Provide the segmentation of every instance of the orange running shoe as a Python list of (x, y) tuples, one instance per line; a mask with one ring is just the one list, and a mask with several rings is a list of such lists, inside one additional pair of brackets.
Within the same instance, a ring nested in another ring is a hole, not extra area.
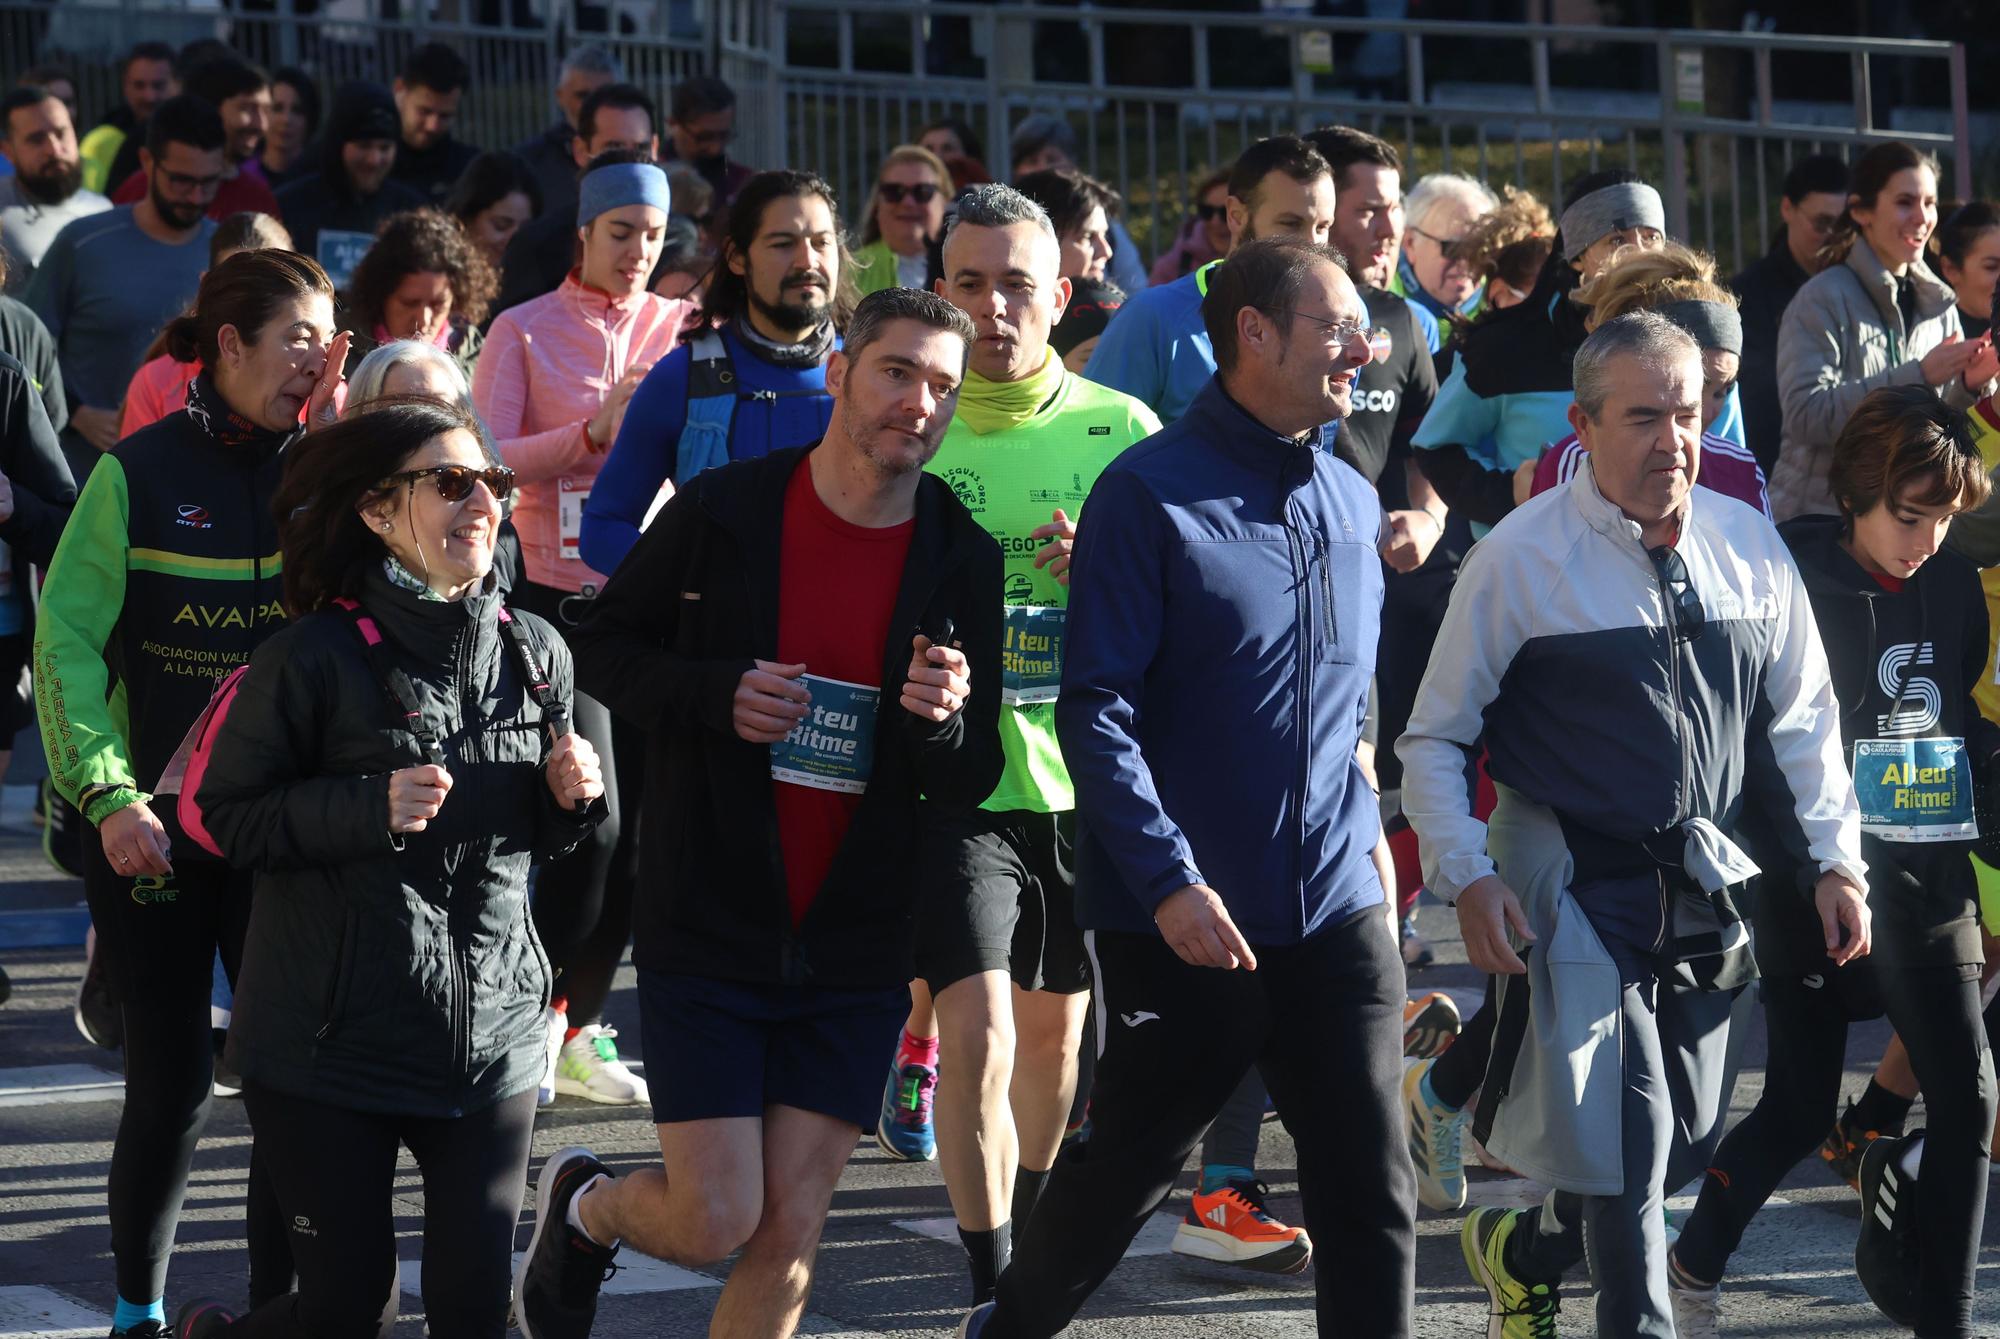
[(1289, 1227), (1272, 1217), (1266, 1209), (1267, 1188), (1262, 1182), (1238, 1180), (1213, 1193), (1194, 1193), (1188, 1210), (1176, 1232), (1171, 1249), (1178, 1254), (1264, 1272), (1291, 1274), (1302, 1272), (1311, 1261), (1311, 1243), (1305, 1229)]
[(1461, 1015), (1454, 1001), (1445, 992), (1433, 991), (1407, 1001), (1404, 1010), (1405, 1031), (1403, 1053), (1406, 1058), (1429, 1059), (1442, 1054), (1455, 1040), (1462, 1028)]

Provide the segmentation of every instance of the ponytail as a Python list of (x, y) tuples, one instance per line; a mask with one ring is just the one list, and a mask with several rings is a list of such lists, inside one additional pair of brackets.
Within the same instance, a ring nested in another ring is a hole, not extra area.
[(1870, 148), (1854, 165), (1846, 205), (1818, 254), (1823, 267), (1844, 263), (1861, 234), (1861, 226), (1853, 216), (1854, 207), (1875, 208), (1880, 195), (1899, 172), (1910, 169), (1928, 168), (1935, 179), (1939, 174), (1939, 165), (1934, 157), (1900, 141), (1889, 141)]

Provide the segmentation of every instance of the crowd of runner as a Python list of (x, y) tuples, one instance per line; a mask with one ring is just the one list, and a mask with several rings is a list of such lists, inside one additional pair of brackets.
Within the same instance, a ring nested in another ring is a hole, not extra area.
[[(1325, 1333), (1410, 1332), (1418, 1208), (1464, 1210), (1470, 1157), (1549, 1188), (1538, 1207), (1471, 1209), (1461, 1239), (1495, 1339), (1554, 1336), (1566, 1277), (1587, 1262), (1599, 1335), (1714, 1337), (1729, 1257), (1782, 1177), (1815, 1153), (1863, 1196), (1855, 1269), (1882, 1313), (1923, 1337), (1968, 1336), (1996, 1113), (1989, 981), (2000, 968), (2000, 499), (2000, 357), (1991, 338), (2000, 207), (1939, 207), (1937, 164), (1901, 142), (1791, 163), (1769, 254), (1733, 279), (1670, 231), (1657, 186), (1622, 168), (1589, 173), (1553, 202), (1445, 172), (1410, 180), (1394, 145), (1347, 125), (1260, 140), (1198, 183), (1178, 232), (1146, 256), (1062, 117), (1029, 115), (993, 160), (971, 126), (944, 120), (885, 155), (866, 201), (844, 203), (811, 166), (735, 162), (736, 97), (706, 75), (655, 99), (602, 47), (575, 48), (554, 74), (558, 120), (529, 144), (483, 151), (453, 135), (472, 73), (447, 44), (415, 48), (390, 87), (266, 71), (214, 41), (133, 47), (119, 66), (122, 102), (84, 134), (69, 73), (37, 66), (0, 106), (0, 734), (38, 725), (50, 775), (39, 809), (51, 857), (83, 878), (94, 927), (78, 1026), (124, 1056), (126, 1096), (107, 1183), (116, 1336), (379, 1336), (396, 1322), (395, 1163), (407, 1147), (424, 1181), (423, 1304), (434, 1339), (580, 1339), (621, 1252), (701, 1267), (735, 1256), (710, 1333), (785, 1337), (801, 1322), (832, 1194), (859, 1141), (939, 1167), (966, 1256), (964, 1339), (1054, 1336), (1070, 1322), (1201, 1150), (1173, 1250), (1253, 1271), (1315, 1274)], [(168, 1265), (195, 1149), (215, 1095), (242, 1096), (252, 1127), (244, 1297), (168, 1301)], [(564, 1096), (652, 1113), (661, 1160), (618, 1176), (583, 1147), (542, 1162), (527, 1252), (511, 1263), (537, 1113)], [(1408, 983), (1435, 960), (1411, 919), (1421, 894), (1449, 904), (1487, 992), (1473, 1015)], [(1294, 1140), (1304, 1224), (1278, 1221), (1256, 1167), (1260, 1127), (1273, 1110)], [(1761, 1003), (1771, 1057), (1761, 1100), (1724, 1134), (1742, 1034)], [(1886, 1015), (1896, 1035), (1864, 1093), (1842, 1106), (1848, 1026)], [(636, 970), (643, 1079), (603, 1017), (628, 947)], [(1699, 1181), (1693, 1213), (1670, 1219), (1664, 1199)]]

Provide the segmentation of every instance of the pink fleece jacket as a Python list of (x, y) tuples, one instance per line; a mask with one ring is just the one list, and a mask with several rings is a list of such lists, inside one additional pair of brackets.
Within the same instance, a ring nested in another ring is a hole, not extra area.
[(513, 518), (521, 539), (527, 579), (560, 590), (577, 591), (587, 584), (601, 586), (606, 577), (585, 565), (577, 551), (582, 507), (611, 443), (589, 444), (584, 427), (628, 368), (664, 359), (697, 310), (694, 304), (643, 292), (622, 301), (583, 283), (575, 270), (556, 291), (499, 313), (486, 339), (473, 379), (473, 399), (506, 464), (517, 472), (519, 487)]

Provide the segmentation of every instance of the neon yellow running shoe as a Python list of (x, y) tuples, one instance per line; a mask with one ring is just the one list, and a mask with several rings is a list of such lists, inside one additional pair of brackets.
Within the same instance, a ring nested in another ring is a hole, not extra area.
[(1521, 1281), (1510, 1274), (1505, 1261), (1505, 1249), (1526, 1211), (1488, 1206), (1472, 1210), (1461, 1231), (1461, 1246), (1470, 1273), (1488, 1291), (1490, 1307), (1486, 1339), (1556, 1339), (1560, 1301), (1556, 1285)]

